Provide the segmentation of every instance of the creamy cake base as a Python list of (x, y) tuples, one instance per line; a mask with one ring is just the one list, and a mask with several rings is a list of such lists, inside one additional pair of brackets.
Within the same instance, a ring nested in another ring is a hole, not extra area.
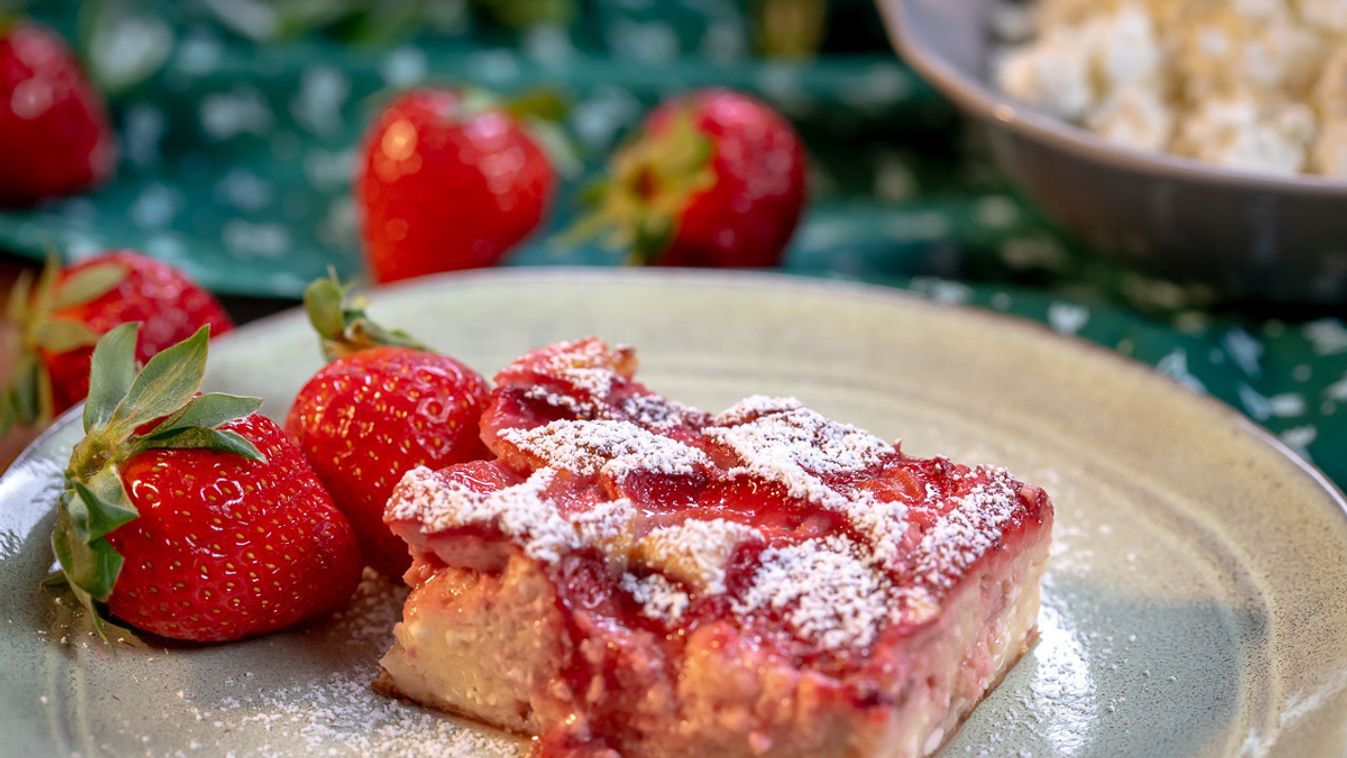
[(593, 756), (925, 756), (935, 751), (1023, 653), (1033, 636), (1054, 511), (1046, 493), (997, 468), (905, 455), (900, 445), (816, 413), (794, 398), (750, 396), (715, 415), (668, 400), (635, 381), (635, 351), (591, 339), (539, 348), (502, 370), (481, 421), (482, 438), (496, 459), (407, 472), (389, 500), (383, 519), (410, 547), (414, 565), (404, 577), (412, 588), (377, 685), (382, 691), (536, 738), (535, 753), (542, 758)]
[[(837, 697), (838, 683), (817, 672), (802, 672), (750, 650), (720, 647), (726, 630), (700, 629), (688, 640), (684, 666), (671, 676), (655, 667), (638, 673), (646, 695), (638, 708), (642, 720), (657, 727), (637, 741), (620, 746), (632, 755), (669, 756), (923, 756), (935, 753), (1029, 648), (1035, 636), (1040, 582), (1047, 558), (1049, 528), (1025, 536), (1018, 556), (1003, 552), (967, 578), (950, 596), (938, 619), (902, 644), (903, 658), (914, 665), (890, 684), (894, 704), (859, 709)], [(496, 575), (452, 566), (433, 569), (420, 562), (407, 573), (413, 589), (374, 687), (383, 693), (535, 738), (566, 723), (586, 698), (604, 697), (602, 692), (576, 693), (562, 681), (561, 671), (573, 651), (551, 583), (531, 560), (516, 552)]]

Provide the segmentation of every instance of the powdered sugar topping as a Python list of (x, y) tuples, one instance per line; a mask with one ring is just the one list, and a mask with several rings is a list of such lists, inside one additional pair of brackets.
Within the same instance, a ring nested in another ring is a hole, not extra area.
[(562, 419), (531, 429), (517, 428), (500, 431), (500, 438), (527, 454), (540, 459), (545, 465), (569, 471), (580, 476), (591, 476), (601, 473), (619, 481), (627, 474), (637, 470), (669, 475), (690, 475), (710, 464), (704, 452), (672, 439), (652, 433), (630, 422), (609, 420), (576, 420)]
[(792, 497), (804, 498), (828, 507), (844, 504), (846, 497), (822, 481), (821, 475), (856, 473), (880, 464), (886, 454), (893, 454), (893, 445), (856, 427), (831, 420), (803, 406), (796, 399), (751, 396), (713, 418), (712, 426), (703, 430), (708, 437), (731, 448), (742, 461), (742, 466), (729, 471), (731, 475), (742, 473), (781, 483)]
[(549, 469), (539, 469), (523, 483), (491, 492), (479, 492), (461, 483), (438, 476), (428, 468), (419, 466), (405, 474), (390, 499), (385, 516), (388, 520), (418, 522), (422, 533), (428, 534), (468, 525), (494, 526), (506, 535), (519, 541), (529, 557), (546, 562), (555, 562), (564, 552), (581, 546), (576, 527), (560, 515), (554, 506), (542, 497), (543, 491), (551, 482), (556, 473)]
[(790, 496), (804, 499), (843, 514), (870, 543), (870, 559), (884, 566), (896, 559), (897, 541), (906, 530), (906, 506), (897, 500), (882, 502), (867, 491), (831, 486), (824, 477), (863, 472), (879, 465), (895, 453), (893, 445), (854, 426), (833, 421), (803, 406), (796, 398), (751, 396), (715, 417), (704, 433), (710, 438), (731, 448), (743, 463), (727, 473), (745, 475), (782, 483)]
[(624, 498), (598, 503), (588, 510), (577, 513), (571, 517), (578, 535), (580, 544), (597, 548), (600, 553), (620, 563), (625, 563), (626, 554), (632, 539), (633, 523), (637, 516), (636, 511), (631, 502)]
[[(671, 624), (686, 618), (697, 600), (727, 593), (727, 566), (736, 548), (750, 541), (769, 542), (746, 572), (747, 590), (735, 589), (730, 606), (738, 614), (769, 613), (822, 651), (870, 645), (886, 620), (909, 619), (938, 611), (943, 596), (999, 538), (1004, 524), (1018, 512), (1020, 484), (1003, 471), (981, 468), (972, 473), (941, 459), (929, 464), (936, 478), (955, 483), (964, 494), (911, 545), (923, 520), (909, 519), (909, 508), (942, 514), (947, 485), (913, 479), (916, 463), (903, 457), (894, 445), (851, 425), (830, 420), (791, 397), (750, 396), (714, 417), (627, 385), (614, 395), (633, 357), (595, 340), (567, 346), (524, 368), (565, 380), (575, 390), (547, 389), (547, 403), (583, 416), (497, 430), (498, 441), (517, 450), (534, 473), (523, 483), (484, 494), (422, 468), (407, 474), (388, 506), (392, 519), (420, 522), (423, 534), (468, 524), (492, 525), (537, 560), (551, 564), (568, 552), (591, 547), (604, 556), (619, 589), (634, 598), (644, 616)], [(801, 508), (804, 525), (762, 531), (734, 519), (757, 519), (732, 500), (699, 502), (700, 492), (756, 492), (763, 481), (780, 485), (793, 501), (780, 505)], [(696, 479), (658, 485), (653, 501), (644, 486), (618, 489), (633, 499), (605, 499), (634, 472)], [(729, 509), (731, 518), (696, 518), (677, 498), (690, 498), (687, 505)], [(838, 519), (799, 504), (799, 500), (843, 516), (848, 528), (837, 531)], [(574, 486), (588, 487), (576, 502), (561, 494)], [(560, 472), (598, 481), (577, 483)], [(505, 456), (508, 466), (522, 465), (516, 456)], [(821, 531), (801, 531), (812, 521)], [(527, 396), (543, 387), (525, 386)]]
[(690, 605), (690, 598), (687, 593), (679, 589), (665, 577), (659, 574), (652, 574), (641, 578), (629, 573), (624, 573), (619, 581), (619, 587), (630, 594), (637, 603), (642, 606), (641, 615), (670, 624), (675, 623), (680, 620)]
[(738, 544), (757, 537), (757, 531), (747, 525), (722, 519), (704, 520), (689, 519), (683, 523), (654, 529), (638, 543), (638, 552), (643, 562), (681, 580), (704, 593), (717, 594), (724, 592), (725, 567), (733, 550)]
[(544, 373), (561, 380), (578, 390), (587, 394), (591, 400), (601, 403), (606, 401), (619, 377), (612, 365), (629, 359), (631, 352), (629, 347), (620, 345), (610, 348), (600, 340), (588, 339), (572, 343), (561, 343), (558, 348), (539, 369)]
[(880, 625), (888, 615), (892, 586), (886, 575), (869, 564), (861, 547), (839, 535), (809, 540), (793, 545), (765, 550), (761, 556), (761, 564), (747, 592), (735, 604), (735, 612), (745, 615), (764, 610), (779, 612), (795, 633), (825, 650), (867, 646), (874, 640)]
[(898, 593), (913, 620), (934, 614), (938, 608), (940, 594), (953, 588), (970, 567), (999, 541), (1006, 526), (1021, 509), (1019, 492), (1023, 486), (1004, 470), (979, 466), (974, 475), (980, 482), (956, 501), (952, 509), (924, 533), (921, 540), (911, 553), (913, 582)]
[(636, 394), (625, 398), (619, 406), (622, 412), (642, 427), (663, 430), (676, 427), (685, 423), (690, 419), (702, 415), (699, 410), (667, 399), (661, 396), (652, 394)]

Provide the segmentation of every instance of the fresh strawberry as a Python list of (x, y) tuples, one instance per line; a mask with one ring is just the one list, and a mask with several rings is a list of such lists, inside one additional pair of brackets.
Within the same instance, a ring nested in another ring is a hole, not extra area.
[(62, 570), (51, 583), (67, 585), (93, 614), (101, 634), (97, 603), (127, 624), (165, 637), (197, 641), (229, 640), (278, 630), (341, 605), (355, 589), (361, 566), (355, 534), (300, 453), (274, 422), (255, 413), (261, 400), (221, 394), (198, 394), (206, 363), (208, 328), (152, 357), (139, 374), (135, 370), (136, 325), (124, 324), (104, 335), (93, 352), (91, 389), (82, 414), (86, 436), (73, 448), (51, 543)]
[(41, 424), (83, 399), (88, 392), (90, 356), (97, 338), (123, 322), (142, 323), (135, 356), (141, 363), (207, 324), (215, 337), (232, 329), (232, 322), (215, 298), (170, 265), (130, 251), (112, 251), (63, 270), (53, 262), (43, 271), (34, 289), (30, 279), (20, 279), (10, 297), (8, 321), (17, 332), (17, 355), (8, 355), (12, 369), (8, 378), (0, 374), (0, 435), (11, 425), (32, 426)]
[(103, 182), (111, 175), (116, 159), (116, 143), (102, 99), (87, 80), (75, 56), (58, 36), (44, 27), (28, 22), (0, 22), (0, 165), (0, 204), (24, 204), (50, 197), (83, 191)]
[(648, 116), (635, 138), (616, 153), (610, 165), (609, 178), (594, 195), (595, 212), (576, 228), (582, 236), (606, 229), (614, 245), (630, 251), (635, 261), (674, 266), (767, 267), (777, 264), (799, 220), (806, 197), (806, 159), (802, 142), (788, 122), (760, 101), (730, 90), (714, 89), (692, 93), (661, 105)]
[(478, 422), (490, 393), (481, 375), (450, 357), (430, 351), (401, 332), (387, 330), (370, 321), (359, 307), (346, 303), (346, 291), (334, 280), (317, 280), (306, 291), (305, 302), (330, 363), (314, 375), (297, 395), (285, 425), (359, 534), (368, 564), (385, 575), (398, 576), (411, 564), (406, 545), (383, 524), (383, 511), (393, 489), (407, 471), (419, 465), (435, 469), (488, 456), (479, 436)]
[(366, 138), (356, 186), (364, 217), (363, 230), (369, 267), (377, 281), (387, 282), (435, 272), (493, 265), (540, 224), (553, 189), (554, 175), (547, 156), (515, 116), (475, 95), (452, 89), (421, 89), (404, 94), (384, 109)]

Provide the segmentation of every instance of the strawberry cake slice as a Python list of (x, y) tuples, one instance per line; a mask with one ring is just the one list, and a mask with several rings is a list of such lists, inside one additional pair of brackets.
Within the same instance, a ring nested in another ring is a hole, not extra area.
[(666, 399), (634, 381), (635, 353), (591, 339), (534, 350), (502, 371), (482, 422), (482, 437), (497, 459), (408, 472), (388, 503), (384, 520), (411, 546), (410, 595), (376, 685), (382, 692), (537, 738), (539, 755), (722, 756), (924, 756), (938, 749), (1032, 642), (1052, 524), (1052, 505), (1043, 490), (1020, 482), (1002, 470), (906, 456), (898, 446), (809, 410), (795, 399), (753, 396), (714, 416)]

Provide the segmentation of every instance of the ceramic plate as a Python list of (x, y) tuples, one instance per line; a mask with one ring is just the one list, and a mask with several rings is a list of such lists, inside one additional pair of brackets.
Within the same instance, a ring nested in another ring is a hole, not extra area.
[[(443, 278), (382, 292), (374, 298), (374, 315), (415, 332), (489, 374), (524, 350), (553, 340), (595, 334), (639, 346), (644, 381), (678, 399), (717, 409), (753, 392), (794, 394), (824, 413), (903, 440), (907, 451), (1002, 464), (1050, 490), (1058, 507), (1053, 558), (1045, 589), (1038, 644), (970, 718), (946, 754), (1007, 756), (1344, 755), (1347, 739), (1347, 529), (1343, 498), (1321, 476), (1227, 409), (1120, 358), (1005, 317), (942, 307), (877, 289), (764, 276), (612, 271), (515, 270)], [(5, 607), (0, 636), (0, 743), (10, 755), (94, 754), (513, 754), (520, 743), (372, 695), (367, 687), (398, 611), (398, 590), (370, 580), (343, 616), (258, 640), (214, 647), (123, 648), (114, 655), (94, 643), (83, 620), (36, 588), (50, 564), (48, 508), (76, 429), (69, 421), (42, 439), (0, 483), (0, 591)], [(212, 347), (211, 388), (265, 396), (275, 417), (319, 363), (316, 343), (299, 313), (242, 328)]]

